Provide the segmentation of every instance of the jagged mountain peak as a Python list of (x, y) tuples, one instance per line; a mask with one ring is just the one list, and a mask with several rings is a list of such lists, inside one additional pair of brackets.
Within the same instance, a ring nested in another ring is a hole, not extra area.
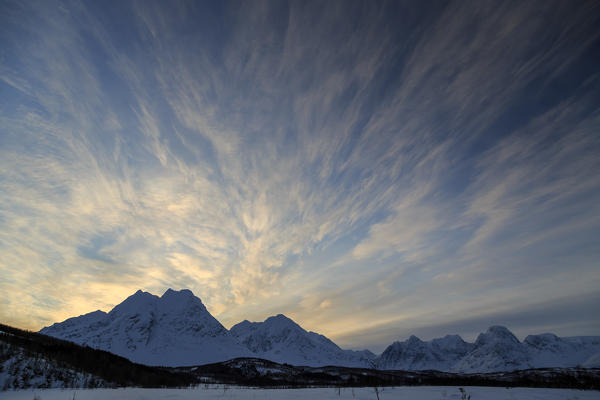
[(487, 330), (486, 333), (501, 336), (514, 336), (514, 335), (509, 329), (504, 326), (498, 325), (492, 325), (494, 326), (490, 326)]
[(139, 290), (112, 309), (109, 314), (117, 316), (145, 315), (173, 315), (186, 314), (187, 318), (208, 313), (200, 298), (196, 297), (190, 290), (186, 289), (178, 291), (168, 288), (161, 297), (151, 293)]
[(443, 338), (439, 338), (428, 341), (423, 341), (414, 335), (411, 335), (408, 339), (402, 342), (397, 341), (392, 344), (382, 353), (377, 362), (378, 367), (384, 369), (421, 370), (429, 369), (440, 370), (448, 370), (457, 361), (469, 351), (472, 345), (465, 343), (458, 335), (448, 335)]
[(251, 322), (248, 320), (244, 320), (240, 322), (236, 324), (235, 324), (229, 329), (230, 331), (231, 332), (236, 329), (241, 331), (242, 330), (246, 330), (254, 328), (252, 327), (256, 324), (255, 322)]
[(257, 356), (273, 361), (301, 365), (316, 366), (333, 365), (360, 366), (364, 367), (368, 366), (368, 360), (374, 356), (369, 352), (357, 352), (340, 349), (336, 344), (326, 337), (314, 332), (308, 332), (294, 321), (283, 314), (279, 314), (267, 318), (262, 322), (250, 322), (245, 320), (233, 326), (230, 330), (231, 334)]
[(465, 342), (460, 335), (447, 335), (442, 338), (436, 338), (431, 341), (431, 346), (439, 351), (444, 351), (455, 354), (461, 355), (465, 354), (473, 348), (473, 344)]
[(260, 322), (252, 322), (245, 320), (231, 327), (230, 331), (235, 337), (246, 336), (249, 334), (260, 335), (267, 335), (279, 338), (291, 336), (304, 335), (309, 333), (293, 320), (290, 318), (282, 314), (276, 314), (278, 315), (271, 316)]
[(476, 339), (475, 346), (481, 346), (486, 345), (492, 342), (502, 341), (503, 342), (509, 342), (515, 344), (519, 344), (520, 342), (512, 332), (508, 329), (506, 327), (497, 325), (489, 327), (488, 330), (484, 333), (479, 334), (478, 338)]
[(286, 316), (282, 314), (277, 314), (277, 315), (266, 318), (263, 323), (265, 328), (272, 329), (283, 329), (287, 328), (305, 330), (299, 326), (296, 322)]
[(596, 354), (600, 354), (600, 339), (593, 337), (562, 338), (550, 333), (529, 336), (521, 343), (510, 330), (503, 326), (494, 325), (478, 336), (475, 343), (467, 343), (459, 335), (449, 335), (426, 342), (420, 342), (413, 336), (402, 342), (395, 342), (382, 353), (377, 362), (379, 368), (413, 370), (436, 369), (444, 371), (469, 372), (481, 372), (504, 371), (527, 368), (570, 367), (581, 365), (597, 365)]
[(422, 347), (424, 345), (428, 343), (429, 342), (425, 342), (418, 337), (414, 335), (410, 335), (409, 338), (403, 341), (396, 341), (392, 343), (389, 347), (392, 347), (398, 349), (405, 349)]
[(200, 299), (195, 296), (191, 290), (187, 289), (182, 289), (178, 291), (168, 288), (161, 297), (161, 299), (170, 298), (197, 298), (199, 301)]
[(152, 294), (152, 293), (141, 290), (143, 289), (138, 289), (133, 295), (129, 296), (126, 300), (130, 299), (147, 298), (157, 298), (158, 296)]
[(92, 312), (83, 315), (88, 315), (88, 316), (96, 318), (97, 317), (102, 317), (107, 315), (107, 313), (101, 310), (97, 310)]
[(464, 341), (460, 335), (456, 334), (448, 334), (441, 338), (436, 339), (439, 340), (455, 342), (457, 341), (464, 342)]
[(419, 345), (423, 343), (424, 343), (421, 339), (414, 335), (411, 335), (406, 341), (407, 344), (410, 345)]
[[(209, 316), (211, 320), (214, 319), (207, 310), (200, 298), (195, 296), (191, 291), (186, 289), (179, 291), (169, 289), (158, 299), (158, 309), (164, 314), (173, 314), (182, 313), (186, 315), (185, 318), (193, 318), (194, 314), (199, 315), (203, 314)], [(215, 319), (214, 321), (221, 325)]]
[(272, 335), (274, 334), (281, 335), (283, 330), (288, 333), (293, 331), (306, 332), (303, 328), (294, 321), (283, 314), (278, 314), (273, 316), (267, 317), (263, 322), (253, 322), (246, 320), (232, 326), (230, 332), (236, 336), (245, 336), (252, 332), (259, 331), (264, 333), (267, 332)]
[[(376, 358), (372, 352), (343, 350), (325, 336), (307, 331), (289, 317), (279, 314), (267, 318), (262, 322), (241, 321), (228, 331), (210, 313), (199, 298), (187, 289), (179, 290), (167, 289), (160, 297), (139, 289), (107, 313), (99, 310), (63, 321), (43, 329), (41, 333), (111, 352), (144, 364), (179, 366), (201, 364), (241, 357), (259, 357), (278, 362), (311, 366), (336, 365), (340, 366), (369, 367)], [(395, 341), (377, 359), (377, 368), (413, 370), (435, 369), (443, 371), (474, 372), (500, 371), (536, 367), (570, 367), (579, 365), (592, 366), (600, 365), (600, 337), (570, 337), (562, 338), (550, 333), (527, 336), (522, 343), (505, 327), (496, 325), (490, 327), (478, 336), (475, 343), (467, 343), (458, 335), (449, 335), (426, 342), (414, 335), (401, 342)]]
[(534, 346), (546, 345), (550, 343), (554, 343), (560, 341), (560, 339), (557, 335), (550, 333), (542, 333), (544, 334), (529, 335), (524, 339), (524, 343)]
[(141, 290), (138, 290), (132, 295), (128, 297), (122, 302), (113, 308), (108, 314), (114, 315), (125, 314), (129, 314), (147, 310), (153, 307), (158, 299), (158, 296), (152, 294)]
[(76, 343), (112, 352), (136, 362), (152, 365), (180, 366), (222, 361), (232, 358), (250, 355), (210, 313), (198, 298), (189, 290), (176, 291), (169, 288), (161, 297), (139, 290), (116, 306), (107, 314), (94, 317), (77, 318), (42, 329), (41, 333), (72, 341)]
[(288, 317), (281, 313), (267, 318), (266, 318), (264, 322), (271, 321), (281, 321), (290, 322), (294, 323), (294, 321)]
[(519, 369), (530, 368), (532, 364), (530, 358), (526, 345), (522, 344), (510, 330), (502, 326), (492, 326), (484, 333), (482, 333), (478, 336), (473, 349), (453, 367), (456, 371), (463, 372), (494, 371), (505, 371)]
[(466, 343), (462, 338), (460, 335), (454, 334), (450, 334), (440, 338), (436, 338), (432, 340), (433, 343), (437, 343), (441, 345), (443, 344), (446, 345), (450, 345), (461, 344)]

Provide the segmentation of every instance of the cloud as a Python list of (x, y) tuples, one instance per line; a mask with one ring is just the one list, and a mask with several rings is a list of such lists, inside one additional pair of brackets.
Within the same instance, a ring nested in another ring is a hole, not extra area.
[[(98, 308), (108, 309), (139, 288), (160, 293), (168, 287), (190, 287), (227, 326), (245, 318), (262, 320), (270, 314), (284, 312), (308, 328), (342, 339), (349, 346), (395, 340), (400, 324), (432, 332), (468, 315), (478, 318), (529, 309), (542, 301), (594, 293), (598, 229), (598, 144), (597, 77), (586, 54), (598, 36), (591, 13), (556, 3), (547, 13), (534, 3), (498, 7), (487, 3), (450, 3), (438, 9), (358, 3), (270, 3), (202, 5), (182, 2), (167, 9), (159, 3), (130, 3), (102, 9), (94, 5), (68, 2), (56, 9), (44, 4), (16, 4), (0, 17), (6, 60), (0, 68), (0, 141), (0, 284), (1, 320), (31, 329)], [(574, 275), (561, 285), (552, 282)]]

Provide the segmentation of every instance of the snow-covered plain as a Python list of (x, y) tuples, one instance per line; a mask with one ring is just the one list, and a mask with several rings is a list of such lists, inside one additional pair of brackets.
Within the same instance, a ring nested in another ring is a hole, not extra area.
[[(136, 400), (196, 400), (200, 399), (215, 400), (219, 399), (246, 400), (254, 399), (277, 400), (301, 400), (305, 399), (326, 400), (352, 399), (359, 400), (372, 400), (377, 398), (373, 388), (341, 388), (339, 392), (337, 388), (272, 389), (258, 389), (234, 387), (220, 386), (201, 387), (193, 389), (144, 389), (136, 388), (114, 389), (62, 390), (58, 389), (10, 391), (0, 392), (0, 398), (4, 399), (27, 400), (35, 399), (46, 400), (102, 400), (113, 399)], [(489, 400), (596, 400), (600, 399), (600, 392), (565, 389), (524, 388), (465, 387), (465, 392), (474, 400), (484, 399)], [(437, 400), (444, 399), (461, 399), (461, 394), (458, 387), (401, 387), (380, 389), (379, 396), (381, 400), (402, 399)]]

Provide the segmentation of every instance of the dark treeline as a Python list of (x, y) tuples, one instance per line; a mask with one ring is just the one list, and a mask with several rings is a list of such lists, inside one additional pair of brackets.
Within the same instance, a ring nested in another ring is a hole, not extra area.
[(0, 324), (0, 341), (20, 349), (25, 356), (33, 358), (44, 358), (52, 361), (63, 368), (97, 376), (105, 381), (107, 385), (118, 386), (167, 387), (184, 387), (196, 383), (196, 378), (188, 373), (155, 367), (151, 367), (133, 363), (126, 359), (108, 352), (91, 348), (37, 333), (26, 331)]
[(254, 386), (269, 387), (337, 386), (344, 387), (405, 386), (427, 385), (436, 386), (486, 386), (509, 387), (540, 387), (553, 388), (600, 389), (600, 369), (567, 368), (555, 369), (535, 369), (496, 373), (466, 374), (431, 371), (394, 371), (330, 366), (326, 367), (298, 367), (255, 358), (241, 358), (226, 362), (212, 364), (191, 368), (183, 369), (217, 382)]

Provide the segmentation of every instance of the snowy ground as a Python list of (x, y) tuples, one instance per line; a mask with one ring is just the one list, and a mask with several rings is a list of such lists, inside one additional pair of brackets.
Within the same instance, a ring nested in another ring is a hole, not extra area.
[[(301, 400), (305, 399), (326, 400), (354, 399), (361, 400), (375, 400), (376, 396), (372, 388), (341, 388), (339, 394), (336, 388), (292, 389), (256, 389), (216, 386), (206, 388), (202, 387), (193, 389), (141, 389), (137, 388), (115, 389), (93, 389), (63, 390), (59, 389), (10, 391), (0, 392), (0, 399), (38, 400), (103, 400), (114, 399), (137, 400), (155, 399), (176, 400), (197, 400), (201, 399), (214, 400), (220, 399), (248, 400), (252, 399), (279, 400)], [(565, 389), (500, 388), (484, 387), (465, 387), (466, 393), (470, 395), (471, 400), (483, 399), (488, 400), (600, 400), (600, 391), (585, 391)], [(398, 387), (396, 388), (385, 388), (380, 394), (380, 400), (405, 399), (432, 400), (449, 399), (462, 399), (458, 387)]]

